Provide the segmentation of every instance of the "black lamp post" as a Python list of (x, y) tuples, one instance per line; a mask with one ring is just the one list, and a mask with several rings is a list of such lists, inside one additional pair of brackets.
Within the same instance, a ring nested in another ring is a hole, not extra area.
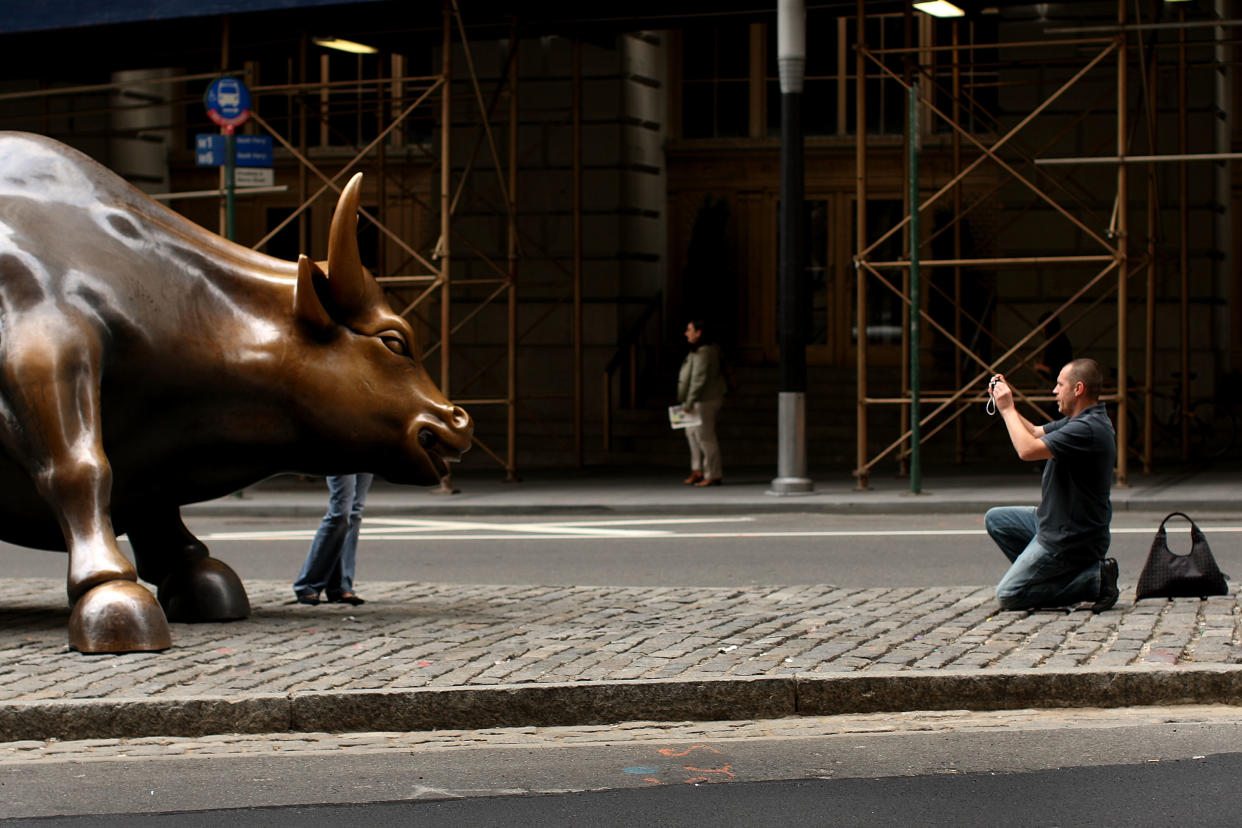
[(769, 493), (779, 495), (805, 494), (812, 490), (813, 484), (806, 472), (806, 430), (805, 426), (806, 356), (810, 311), (810, 299), (805, 270), (804, 170), (801, 111), (806, 49), (804, 0), (778, 0), (778, 60), (781, 94), (781, 182), (779, 224), (779, 310), (780, 388), (778, 400), (778, 476), (772, 481)]

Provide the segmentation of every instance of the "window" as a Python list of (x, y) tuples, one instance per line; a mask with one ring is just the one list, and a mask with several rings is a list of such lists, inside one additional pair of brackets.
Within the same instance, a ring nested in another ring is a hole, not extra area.
[[(334, 86), (323, 89), (319, 96), (320, 144), (330, 146), (362, 146), (374, 140), (379, 131), (379, 87), (373, 83), (354, 86)], [(343, 80), (372, 80), (379, 77), (379, 55), (355, 55), (333, 52), (320, 55), (320, 78), (325, 84)]]
[[(688, 28), (681, 32), (681, 135), (687, 138), (777, 137), (780, 133), (781, 103), (776, 25), (774, 21), (760, 24), (739, 23)], [(805, 135), (856, 135), (856, 18), (834, 16), (825, 10), (810, 9), (807, 14), (807, 53), (801, 115)], [(866, 68), (866, 127), (868, 134), (902, 136), (907, 116), (907, 97), (902, 86), (870, 62)], [(976, 106), (967, 103), (965, 123), (971, 129), (987, 129), (990, 125), (973, 121), (976, 113), (992, 109), (996, 99), (995, 70), (996, 50), (961, 50), (965, 94)], [(865, 22), (867, 45), (876, 50), (901, 48), (906, 45), (905, 20), (902, 14), (870, 15)], [(996, 22), (989, 19), (968, 23), (959, 30), (961, 43), (992, 42), (996, 37)], [(937, 44), (952, 43), (952, 22), (939, 22), (919, 30)], [(934, 91), (936, 102), (948, 112), (949, 83), (942, 67)], [(943, 132), (949, 126), (935, 118), (930, 129)], [(938, 63), (947, 65), (951, 57), (946, 53), (934, 57)]]
[(690, 138), (713, 137), (745, 137), (749, 131), (750, 45), (749, 24), (742, 23), (684, 30), (682, 44), (682, 114), (683, 136)]
[[(868, 316), (866, 324), (867, 341), (871, 344), (898, 344), (901, 340), (905, 309), (901, 299), (873, 275), (869, 275), (867, 281), (867, 300)], [(900, 199), (872, 199), (867, 202), (866, 215), (868, 237), (874, 239), (900, 222), (904, 215), (904, 205)], [(875, 261), (894, 261), (903, 258), (903, 233), (895, 233), (871, 253), (868, 258)], [(902, 277), (901, 271), (888, 269), (881, 271), (886, 279), (900, 288)], [(851, 211), (851, 236), (856, 234), (855, 220)], [(852, 302), (856, 302), (856, 285), (852, 290)], [(853, 332), (853, 341), (858, 341), (856, 328)]]
[(803, 203), (806, 226), (806, 271), (812, 305), (811, 310), (811, 328), (808, 345), (830, 345), (831, 295), (829, 281), (829, 247), (828, 243), (829, 225), (828, 201), (820, 199), (812, 199)]
[[(984, 132), (995, 128), (995, 122), (987, 113), (998, 112), (999, 50), (995, 47), (973, 49), (961, 49), (958, 54), (961, 88), (961, 123), (965, 129), (975, 132)], [(936, 64), (937, 77), (934, 94), (936, 105), (944, 113), (952, 112), (952, 52), (939, 52), (930, 57)], [(959, 23), (959, 43), (995, 44), (999, 41), (997, 15), (991, 15), (971, 20), (966, 24)], [(949, 45), (953, 44), (952, 21), (936, 20), (934, 35), (938, 44)], [(933, 119), (930, 127), (933, 132), (948, 133), (953, 129), (945, 120), (937, 117)]]

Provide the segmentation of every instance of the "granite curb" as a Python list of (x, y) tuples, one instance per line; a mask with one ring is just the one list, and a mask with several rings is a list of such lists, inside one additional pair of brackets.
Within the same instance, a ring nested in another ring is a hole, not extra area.
[(1034, 708), (1104, 708), (1186, 704), (1237, 703), (1242, 696), (1242, 666), (1211, 665), (1199, 667), (1132, 667), (1069, 670), (900, 671), (834, 675), (809, 674), (780, 677), (611, 681), (255, 695), (241, 698), (209, 696), (168, 699), (134, 698), (0, 702), (0, 742), (154, 737), (194, 737), (229, 734), (465, 730), (504, 727), (588, 726), (630, 721), (720, 721), (929, 710), (989, 711)]

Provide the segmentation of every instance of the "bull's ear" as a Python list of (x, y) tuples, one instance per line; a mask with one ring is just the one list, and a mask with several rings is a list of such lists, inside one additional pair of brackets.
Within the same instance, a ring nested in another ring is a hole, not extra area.
[(324, 335), (336, 327), (335, 323), (321, 301), (316, 289), (316, 280), (326, 284), (326, 278), (321, 269), (305, 254), (299, 256), (298, 265), (298, 275), (294, 293), (294, 314), (298, 321), (309, 328), (315, 335)]

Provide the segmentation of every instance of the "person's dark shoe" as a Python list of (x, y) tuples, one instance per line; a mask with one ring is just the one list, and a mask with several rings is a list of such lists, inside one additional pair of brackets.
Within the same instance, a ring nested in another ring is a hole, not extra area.
[(296, 593), (296, 599), (298, 603), (309, 605), (318, 605), (320, 602), (319, 593), (311, 591), (307, 591)]
[(1091, 608), (1092, 613), (1099, 613), (1114, 607), (1119, 597), (1118, 581), (1119, 573), (1118, 562), (1113, 558), (1107, 558), (1100, 564), (1100, 585), (1099, 596)]
[(705, 477), (692, 485), (698, 487), (705, 487), (722, 485), (724, 479), (720, 478), (713, 479)]
[(357, 594), (350, 592), (335, 595), (329, 594), (327, 600), (333, 603), (346, 603), (356, 606), (364, 604), (365, 600), (360, 597)]

